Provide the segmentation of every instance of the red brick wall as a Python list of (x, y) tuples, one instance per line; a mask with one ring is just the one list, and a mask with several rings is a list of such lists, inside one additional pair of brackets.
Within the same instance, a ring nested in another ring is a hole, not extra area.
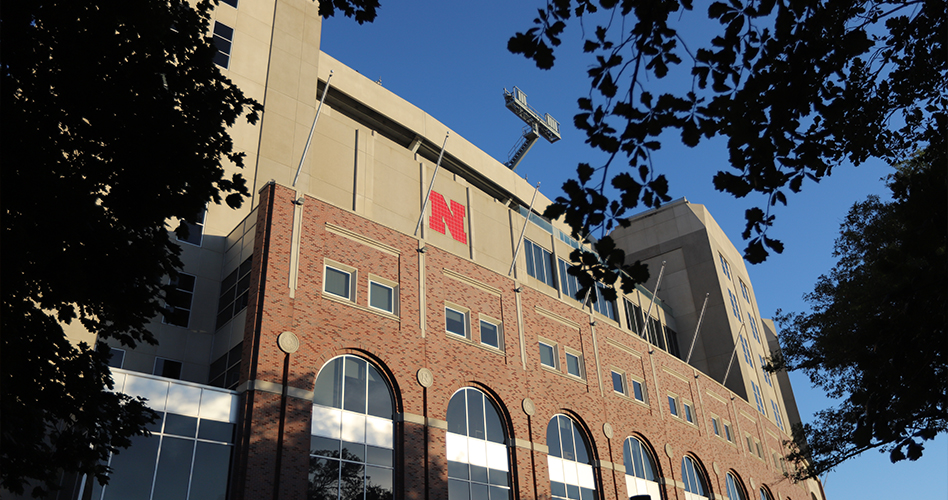
[[(769, 455), (783, 447), (766, 429), (781, 437), (781, 432), (752, 406), (707, 377), (601, 316), (594, 317), (565, 301), (526, 287), (520, 292), (526, 358), (521, 358), (515, 281), (428, 244), (424, 258), (425, 330), (420, 329), (419, 240), (307, 196), (303, 205), (298, 286), (292, 299), (288, 288), (295, 191), (276, 185), (266, 187), (261, 196), (244, 354), (242, 382), (255, 379), (282, 385), (284, 353), (277, 348), (276, 337), (283, 331), (295, 332), (302, 344), (290, 357), (288, 386), (310, 392), (320, 367), (334, 357), (348, 352), (368, 359), (390, 378), (396, 401), (396, 412), (444, 421), (450, 396), (465, 386), (480, 387), (496, 402), (508, 426), (508, 437), (545, 446), (547, 422), (557, 413), (569, 414), (587, 434), (593, 459), (621, 465), (625, 437), (636, 435), (651, 447), (661, 477), (681, 481), (681, 456), (690, 453), (703, 468), (714, 496), (724, 495), (724, 473), (733, 469), (754, 498), (763, 483), (779, 498), (808, 499), (805, 489), (784, 479)], [(272, 499), (280, 395), (257, 390), (244, 393), (243, 420), (233, 485), (236, 498)], [(446, 430), (402, 421), (396, 424), (396, 488), (408, 499), (447, 498)], [(302, 498), (306, 489), (311, 402), (289, 396), (280, 475), (280, 498)], [(523, 447), (510, 447), (512, 482), (520, 498), (549, 498), (549, 476), (546, 453)], [(357, 269), (355, 305), (323, 297), (323, 265), (326, 258)], [(369, 273), (398, 283), (400, 308), (398, 319), (367, 311)], [(650, 405), (639, 404), (612, 392), (610, 365), (645, 381)], [(459, 340), (444, 331), (444, 305), (446, 300), (470, 309), (472, 341)], [(503, 321), (503, 353), (480, 345), (477, 318), (480, 313)], [(596, 470), (602, 499), (627, 498), (624, 474), (607, 467)], [(562, 373), (539, 367), (538, 335), (558, 342)], [(670, 416), (665, 396), (669, 391), (694, 404), (696, 426)], [(565, 346), (583, 352), (586, 381), (565, 375)], [(396, 255), (326, 230), (327, 222), (398, 250)], [(710, 412), (731, 423), (735, 442), (729, 443), (711, 433)], [(765, 455), (763, 461), (745, 449), (745, 432), (761, 440)], [(416, 372), (424, 366), (434, 373), (434, 384), (425, 390), (417, 381)], [(537, 306), (578, 325), (578, 329), (536, 312)], [(488, 290), (451, 277), (447, 269), (486, 285)], [(670, 484), (664, 486), (666, 498), (683, 498), (683, 491)], [(535, 402), (535, 415), (529, 417), (521, 407), (524, 397)], [(602, 425), (609, 422), (615, 430), (612, 439), (606, 439)], [(727, 404), (707, 395), (711, 391)]]

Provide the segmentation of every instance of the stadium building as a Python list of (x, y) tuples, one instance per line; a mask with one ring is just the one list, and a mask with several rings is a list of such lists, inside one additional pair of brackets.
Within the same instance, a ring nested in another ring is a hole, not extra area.
[(786, 375), (765, 373), (761, 366), (777, 347), (773, 324), (761, 318), (743, 259), (703, 206), (680, 200), (634, 217), (613, 236), (630, 257), (650, 263), (652, 281), (615, 300), (575, 300), (576, 280), (565, 272), (569, 253), (579, 245), (562, 224), (539, 216), (549, 201), (532, 186), (517, 173), (453, 132), (446, 125), (319, 50), (321, 20), (315, 3), (307, 0), (223, 0), (215, 13), (213, 32), (223, 73), (266, 107), (257, 125), (239, 124), (230, 131), (237, 149), (247, 152), (245, 174), (254, 194), (239, 211), (211, 204), (182, 247), (185, 267), (168, 302), (175, 312), (152, 322), (158, 346), (111, 347), (116, 390), (144, 396), (163, 419), (112, 460), (113, 476), (105, 489), (79, 478), (62, 490), (61, 498), (130, 499), (627, 499), (700, 499), (823, 500), (819, 483), (786, 480), (785, 442), (799, 417)]

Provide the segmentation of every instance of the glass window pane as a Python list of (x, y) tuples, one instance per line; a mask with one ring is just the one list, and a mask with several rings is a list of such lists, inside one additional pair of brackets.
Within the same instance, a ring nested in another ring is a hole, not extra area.
[(310, 454), (313, 454), (328, 457), (339, 458), (340, 440), (325, 437), (315, 436), (311, 436)]
[(366, 463), (391, 467), (393, 466), (393, 450), (389, 449), (372, 446), (366, 446)]
[(499, 347), (497, 325), (484, 321), (480, 321), (480, 327), (481, 343), (495, 347)]
[(448, 476), (452, 478), (465, 479), (465, 480), (469, 479), (469, 464), (461, 462), (449, 461), (448, 464)]
[(549, 456), (562, 457), (558, 427), (558, 423), (557, 422), (559, 417), (555, 417), (548, 425), (547, 430), (547, 445), (549, 448)]
[(340, 465), (340, 461), (322, 458), (310, 457), (308, 498), (322, 500), (336, 499), (338, 497)]
[(344, 404), (343, 409), (364, 414), (366, 411), (366, 394), (367, 384), (366, 369), (367, 363), (360, 359), (353, 357), (345, 357), (345, 373)]
[(466, 337), (467, 332), (466, 323), (466, 314), (462, 312), (454, 310), (455, 309), (445, 308), (446, 330), (457, 335)]
[(633, 390), (635, 399), (639, 400), (644, 402), (644, 395), (642, 385), (637, 381), (632, 381)]
[(389, 469), (377, 467), (367, 466), (365, 472), (365, 496), (366, 500), (390, 500), (394, 497), (393, 478), (393, 471)]
[(569, 460), (576, 461), (575, 449), (573, 441), (572, 422), (567, 417), (561, 416), (556, 417), (558, 427), (559, 429), (562, 453), (562, 458)]
[(486, 432), (484, 418), (484, 397), (480, 392), (472, 390), (468, 390), (467, 406), (468, 412), (468, 426), (469, 436), (477, 439), (486, 440)]
[(193, 438), (195, 435), (197, 427), (197, 418), (168, 413), (166, 419), (164, 433)]
[(200, 424), (198, 437), (203, 439), (233, 443), (234, 436), (235, 424), (205, 419), (201, 419)]
[(350, 462), (342, 462), (340, 468), (340, 500), (362, 500), (364, 495), (364, 465)]
[(625, 394), (625, 390), (623, 380), (623, 375), (614, 371), (612, 373), (612, 379), (613, 387), (614, 391), (621, 394)]
[(678, 416), (677, 401), (672, 396), (668, 396), (668, 400), (669, 408), (670, 413), (675, 416)]
[(331, 361), (320, 372), (314, 387), (314, 403), (325, 406), (337, 408), (341, 408), (342, 390), (342, 380), (343, 358), (338, 358)]
[(159, 442), (159, 436), (136, 436), (131, 439), (132, 445), (113, 456), (110, 464), (113, 469), (110, 482), (105, 489), (104, 500), (145, 500), (149, 499), (153, 482)]
[(365, 463), (365, 445), (362, 443), (343, 442), (341, 443), (342, 449), (340, 456), (343, 460)]
[(573, 431), (576, 450), (576, 461), (580, 463), (589, 464), (591, 463), (587, 450), (584, 438), (581, 435), (578, 427), (570, 421)]
[(569, 374), (579, 377), (581, 377), (580, 359), (579, 356), (569, 353), (566, 354), (567, 366), (567, 370)]
[[(484, 483), (488, 483), (488, 469), (485, 467), (474, 465), (470, 465), (471, 476), (470, 480)], [(479, 496), (475, 496), (475, 498), (484, 498)]]
[(329, 267), (326, 267), (325, 284), (325, 288), (326, 292), (348, 299), (350, 298), (350, 274), (346, 272)]
[(388, 388), (388, 384), (377, 369), (373, 365), (368, 365), (368, 414), (379, 417), (390, 419), (394, 416), (392, 396)]
[(449, 500), (470, 500), (470, 491), (468, 482), (453, 479), (449, 479), (448, 485), (449, 487)]
[(226, 500), (228, 473), (230, 466), (232, 446), (201, 442), (197, 443), (193, 472), (191, 476), (190, 499)]
[(191, 465), (195, 441), (191, 440), (169, 437), (164, 437), (161, 443), (154, 490), (152, 500), (178, 500), (187, 496)]
[(393, 288), (373, 282), (370, 282), (370, 306), (389, 312), (393, 312)]
[(539, 345), (540, 356), (541, 364), (551, 367), (556, 367), (555, 358), (555, 351), (553, 346), (548, 345), (541, 342)]
[(487, 440), (492, 442), (504, 444), (505, 440), (504, 428), (499, 414), (495, 407), (485, 398), (485, 406), (487, 433)]
[(508, 500), (510, 497), (510, 490), (507, 488), (496, 486), (490, 486), (489, 500)]
[(524, 240), (524, 253), (526, 260), (527, 273), (531, 276), (536, 277), (534, 262), (533, 245), (529, 240)]
[(448, 431), (460, 435), (467, 435), (467, 412), (465, 400), (467, 390), (463, 390), (456, 393), (452, 398), (449, 403), (447, 415)]

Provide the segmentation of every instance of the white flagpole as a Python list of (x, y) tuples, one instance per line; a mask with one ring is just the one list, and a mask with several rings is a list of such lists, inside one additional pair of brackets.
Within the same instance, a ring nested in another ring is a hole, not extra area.
[(416, 236), (426, 212), (429, 199), (443, 156), (447, 140), (450, 132), (446, 132), (446, 134), (436, 165), (431, 181), (429, 185), (417, 224), (413, 234)]
[(705, 313), (709, 295), (707, 292), (706, 295), (699, 318), (691, 345), (686, 360), (685, 359), (686, 364), (689, 364), (693, 351), (694, 346), (698, 335), (703, 318)]
[[(736, 342), (730, 358), (729, 362), (724, 378), (720, 384), (725, 385), (730, 371), (732, 366), (734, 357), (736, 353), (737, 347), (737, 342)], [(738, 340), (742, 339), (742, 333), (744, 329), (744, 325), (742, 323), (742, 327), (739, 331), (739, 338)]]
[(534, 204), (538, 191), (540, 183), (538, 182), (535, 189), (525, 220), (515, 251), (511, 265), (508, 272), (508, 276), (511, 275), (518, 257), (525, 234), (525, 230), (529, 221), (529, 217), (532, 212), (532, 208)]
[(295, 187), (296, 184), (312, 141), (316, 124), (320, 114), (323, 103), (328, 92), (333, 71), (330, 70), (319, 104), (317, 108), (308, 138), (301, 158), (300, 163), (291, 187)]

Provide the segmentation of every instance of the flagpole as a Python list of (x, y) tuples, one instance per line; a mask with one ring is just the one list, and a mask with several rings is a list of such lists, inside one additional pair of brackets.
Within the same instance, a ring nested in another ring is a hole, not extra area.
[(540, 183), (538, 182), (535, 188), (535, 191), (531, 200), (530, 205), (528, 209), (527, 214), (515, 251), (511, 265), (508, 272), (508, 276), (511, 275), (518, 257), (525, 234), (526, 227), (529, 221), (529, 217), (532, 212), (532, 208), (534, 205)]
[(448, 137), (450, 133), (449, 130), (446, 134), (436, 165), (430, 184), (425, 197), (422, 209), (413, 234), (417, 236), (417, 233), (426, 212), (429, 199), (444, 153)]
[(301, 158), (300, 163), (291, 187), (295, 187), (312, 141), (316, 124), (320, 114), (322, 106), (324, 102), (330, 86), (330, 81), (333, 74), (333, 70), (330, 70), (323, 93), (316, 111), (309, 135)]
[(689, 364), (700, 328), (706, 310), (706, 306), (708, 301), (709, 294), (707, 292), (704, 301), (693, 338), (686, 360), (685, 359), (686, 364)]

